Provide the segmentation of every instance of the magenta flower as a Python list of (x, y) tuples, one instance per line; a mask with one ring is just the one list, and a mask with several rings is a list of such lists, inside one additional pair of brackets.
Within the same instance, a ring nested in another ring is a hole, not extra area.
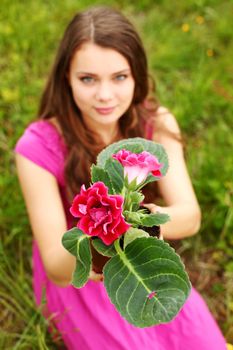
[(124, 149), (113, 155), (113, 158), (119, 161), (123, 165), (124, 169), (124, 176), (128, 178), (128, 183), (131, 183), (135, 178), (137, 186), (144, 181), (147, 177), (149, 173), (157, 177), (163, 176), (160, 170), (164, 164), (159, 163), (158, 159), (153, 155), (146, 151), (139, 153), (133, 153)]
[(81, 188), (80, 194), (76, 195), (70, 209), (71, 214), (75, 217), (80, 218), (77, 224), (78, 228), (88, 235), (99, 237), (106, 245), (110, 245), (114, 241), (120, 236), (126, 232), (131, 225), (127, 224), (125, 221), (122, 213), (123, 209), (123, 197), (119, 195), (108, 195), (108, 189), (103, 182), (95, 182), (90, 188), (86, 189), (84, 185)]

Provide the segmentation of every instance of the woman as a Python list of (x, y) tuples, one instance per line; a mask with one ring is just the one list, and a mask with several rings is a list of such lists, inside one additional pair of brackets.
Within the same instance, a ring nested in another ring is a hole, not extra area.
[[(34, 287), (37, 305), (42, 305), (42, 295), (46, 295), (46, 313), (53, 321), (60, 332), (67, 348), (83, 350), (93, 349), (140, 350), (225, 349), (225, 342), (216, 324), (199, 294), (193, 289), (190, 297), (177, 317), (170, 323), (143, 329), (132, 326), (119, 315), (109, 300), (102, 282), (102, 275), (92, 272), (86, 286), (77, 290), (69, 284), (75, 264), (74, 258), (62, 246), (61, 239), (65, 231), (73, 225), (69, 210), (73, 195), (77, 193), (83, 183), (89, 184), (89, 169), (99, 151), (112, 142), (124, 138), (137, 136), (151, 138), (165, 146), (170, 162), (170, 167), (167, 175), (158, 182), (158, 189), (153, 188), (152, 192), (159, 194), (166, 205), (158, 210), (170, 214), (171, 221), (161, 227), (164, 239), (178, 239), (193, 235), (198, 231), (200, 224), (200, 211), (185, 164), (180, 136), (180, 130), (174, 117), (164, 108), (159, 106), (156, 100), (150, 96), (147, 61), (141, 40), (130, 22), (121, 13), (109, 8), (97, 7), (77, 14), (68, 26), (63, 37), (50, 75), (42, 97), (38, 115), (39, 120), (30, 124), (16, 146), (16, 161), (18, 174), (26, 204), (34, 236), (33, 257)], [(147, 195), (147, 206), (152, 212), (158, 209), (157, 204), (150, 201)]]

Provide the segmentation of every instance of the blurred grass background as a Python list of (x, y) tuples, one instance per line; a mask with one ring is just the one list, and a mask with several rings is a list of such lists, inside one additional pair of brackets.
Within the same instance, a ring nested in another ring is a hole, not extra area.
[(58, 41), (71, 17), (78, 11), (95, 4), (111, 5), (123, 11), (133, 22), (141, 34), (148, 54), (150, 69), (157, 82), (157, 93), (162, 104), (168, 107), (177, 117), (185, 137), (187, 163), (203, 213), (202, 228), (197, 236), (183, 240), (177, 249), (184, 259), (195, 287), (201, 292), (218, 322), (227, 340), (233, 343), (233, 164), (232, 156), (233, 144), (233, 49), (232, 40), (233, 2), (228, 0), (176, 0), (172, 2), (168, 0), (143, 0), (132, 3), (128, 0), (108, 1), (40, 0), (34, 1), (30, 0), (20, 1), (1, 0), (0, 21), (0, 173), (0, 194), (1, 198), (0, 223), (0, 349), (58, 349), (47, 330), (46, 322), (34, 306), (31, 284), (31, 234), (25, 209), (15, 172), (13, 148), (25, 127), (35, 116), (41, 92), (58, 44)]

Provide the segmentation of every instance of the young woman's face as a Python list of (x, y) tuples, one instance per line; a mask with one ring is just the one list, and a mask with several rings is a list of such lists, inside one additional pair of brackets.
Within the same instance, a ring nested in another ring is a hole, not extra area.
[(69, 82), (71, 87), (74, 100), (81, 112), (85, 123), (92, 130), (97, 131), (102, 128), (114, 127), (120, 118), (129, 107), (132, 101), (134, 93), (135, 82), (133, 78), (129, 64), (125, 57), (115, 50), (108, 48), (104, 48), (92, 43), (85, 43), (75, 53), (71, 61), (69, 75)]

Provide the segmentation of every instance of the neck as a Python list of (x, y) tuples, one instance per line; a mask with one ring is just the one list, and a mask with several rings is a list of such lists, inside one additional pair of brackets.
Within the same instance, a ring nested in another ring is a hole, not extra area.
[(118, 124), (114, 128), (110, 128), (108, 127), (104, 130), (102, 130), (100, 134), (100, 131), (98, 134), (105, 145), (108, 145), (112, 143), (117, 140), (120, 136), (120, 129)]

